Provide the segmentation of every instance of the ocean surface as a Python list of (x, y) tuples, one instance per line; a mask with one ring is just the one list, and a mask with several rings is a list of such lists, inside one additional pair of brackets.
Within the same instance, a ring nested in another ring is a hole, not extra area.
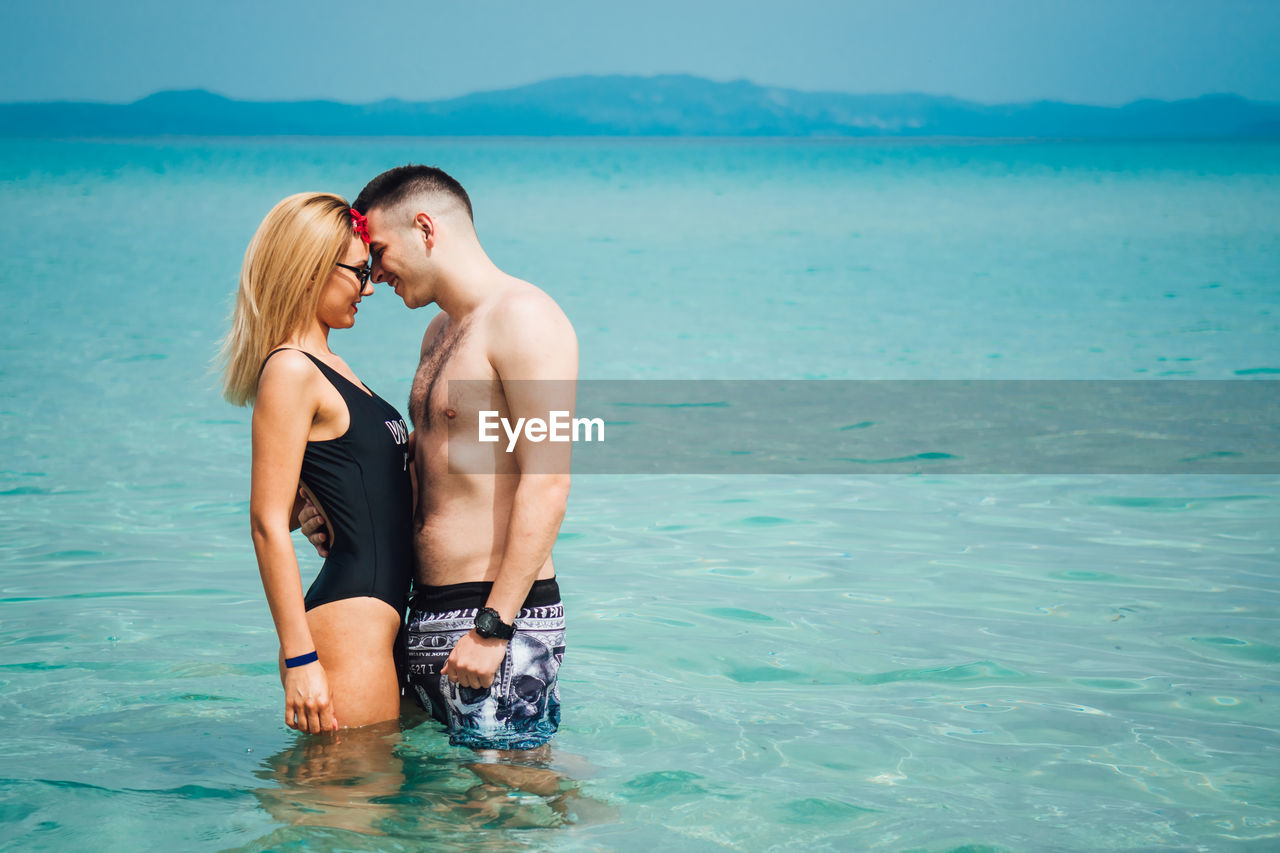
[[(1204, 379), (1266, 383), (1280, 375), (1280, 144), (346, 139), (155, 140), (0, 142), (6, 226), (0, 230), (0, 276), (6, 301), (0, 365), (0, 842), (4, 850), (689, 850), (1270, 850), (1280, 844), (1280, 475), (1061, 475), (597, 475), (577, 477), (555, 555), (569, 616), (561, 733), (528, 774), (557, 773), (552, 791), (498, 781), (429, 721), (319, 744), (284, 728), (273, 630), (248, 537), (249, 412), (222, 402), (212, 365), (248, 238), (274, 201), (303, 189), (355, 194), (377, 171), (412, 160), (444, 166), (472, 193), (480, 238), (497, 264), (551, 292), (577, 327), (586, 379)], [(371, 387), (404, 410), (421, 334), (435, 308), (410, 312), (383, 286), (331, 343)], [(308, 583), (320, 562), (299, 538), (300, 569)]]

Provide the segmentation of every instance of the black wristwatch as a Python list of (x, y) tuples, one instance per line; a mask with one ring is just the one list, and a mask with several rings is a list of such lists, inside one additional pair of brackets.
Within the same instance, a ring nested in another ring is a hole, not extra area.
[(504, 623), (498, 611), (492, 608), (486, 607), (479, 610), (475, 619), (474, 626), (477, 634), (484, 638), (497, 638), (507, 640), (511, 639), (515, 630), (514, 625)]

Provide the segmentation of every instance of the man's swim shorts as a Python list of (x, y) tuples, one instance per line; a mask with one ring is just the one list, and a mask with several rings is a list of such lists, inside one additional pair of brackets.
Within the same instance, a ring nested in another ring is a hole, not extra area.
[(406, 636), (407, 682), (420, 705), (449, 729), (451, 744), (487, 749), (532, 749), (548, 741), (558, 729), (560, 713), (557, 674), (565, 649), (564, 610), (555, 578), (535, 581), (515, 621), (515, 633), (490, 688), (472, 689), (450, 681), (441, 671), (458, 640), (472, 630), (477, 611), (485, 605), (492, 586), (488, 581), (418, 588), (410, 604)]

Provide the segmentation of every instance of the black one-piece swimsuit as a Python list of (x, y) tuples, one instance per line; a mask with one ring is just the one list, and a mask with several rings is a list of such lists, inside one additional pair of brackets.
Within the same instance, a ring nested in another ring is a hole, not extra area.
[(338, 391), (348, 408), (350, 426), (344, 434), (334, 439), (307, 442), (302, 463), (301, 478), (320, 503), (332, 533), (327, 559), (304, 597), (306, 610), (345, 598), (371, 596), (387, 602), (402, 616), (406, 607), (412, 570), (412, 489), (408, 465), (408, 430), (397, 409), (376, 395), (361, 388), (312, 355), (304, 352)]

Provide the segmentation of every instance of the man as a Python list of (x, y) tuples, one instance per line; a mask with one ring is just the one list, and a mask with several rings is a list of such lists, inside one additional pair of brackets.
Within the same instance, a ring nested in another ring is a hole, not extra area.
[[(527, 441), (479, 441), (480, 412), (495, 413), (510, 423), (572, 408), (578, 358), (576, 336), (566, 316), (545, 291), (501, 271), (484, 252), (475, 233), (469, 196), (455, 180), (438, 168), (412, 165), (390, 169), (369, 182), (354, 204), (366, 218), (374, 281), (388, 283), (410, 309), (435, 303), (442, 309), (426, 328), (408, 405), (413, 431), (409, 444), (417, 492), (414, 524), (416, 577), (405, 636), (409, 687), (424, 708), (449, 727), (452, 742), (480, 748), (529, 749), (545, 743), (558, 727), (559, 705), (556, 678), (564, 647), (564, 618), (551, 553), (565, 510), (570, 483), (567, 445)], [(303, 530), (315, 544), (323, 541), (323, 522), (313, 510), (304, 510)]]

